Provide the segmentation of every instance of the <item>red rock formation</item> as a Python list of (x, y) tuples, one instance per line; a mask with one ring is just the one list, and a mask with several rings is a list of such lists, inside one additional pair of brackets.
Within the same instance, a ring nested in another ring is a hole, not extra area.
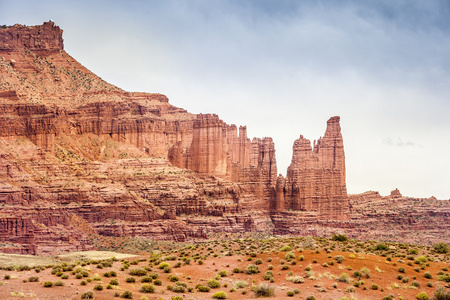
[[(333, 117), (328, 120), (325, 135), (316, 142), (314, 142), (314, 148), (311, 148), (310, 141), (301, 137), (294, 142), (292, 162), (288, 169), (285, 186), (285, 207), (296, 210), (311, 211), (315, 211), (319, 212), (319, 218), (328, 218), (340, 220), (348, 219), (349, 215), (349, 203), (346, 189), (345, 174), (345, 160), (342, 137), (339, 123), (340, 117)], [(276, 206), (284, 206), (279, 204)]]
[(4, 28), (0, 28), (0, 50), (15, 50), (19, 48), (26, 48), (33, 51), (37, 51), (41, 54), (48, 51), (56, 51), (63, 50), (63, 45), (62, 30), (51, 21), (47, 22), (44, 22), (43, 25), (33, 26), (16, 25)]

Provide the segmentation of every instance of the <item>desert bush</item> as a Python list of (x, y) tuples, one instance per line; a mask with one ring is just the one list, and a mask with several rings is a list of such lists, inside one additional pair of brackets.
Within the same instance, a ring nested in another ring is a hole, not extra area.
[(93, 289), (96, 290), (100, 291), (104, 289), (103, 288), (102, 284), (96, 284)]
[(45, 282), (44, 283), (44, 287), (52, 287), (53, 286), (53, 282), (51, 281), (47, 281)]
[(220, 286), (220, 282), (214, 279), (210, 279), (207, 281), (207, 285), (211, 288), (219, 288)]
[(175, 275), (169, 275), (168, 278), (171, 282), (176, 282), (180, 280), (179, 276)]
[(203, 284), (200, 284), (196, 286), (196, 287), (199, 292), (208, 292), (210, 291), (210, 287), (202, 285)]
[(388, 248), (386, 244), (382, 243), (378, 244), (377, 244), (374, 250), (387, 250)]
[(147, 270), (140, 268), (134, 268), (129, 271), (129, 274), (135, 276), (145, 276), (147, 274)]
[(129, 283), (133, 283), (137, 280), (133, 277), (128, 277), (127, 279), (126, 277), (126, 282)]
[(405, 273), (405, 268), (401, 267), (397, 270), (401, 273)]
[(292, 297), (295, 295), (294, 291), (287, 291), (287, 296)]
[(155, 289), (155, 286), (151, 284), (147, 283), (146, 283), (142, 285), (141, 286), (139, 290), (140, 292), (145, 293), (154, 293)]
[(350, 281), (350, 276), (346, 273), (341, 273), (337, 279), (336, 277), (336, 281), (340, 282), (349, 283)]
[(294, 252), (291, 251), (291, 252), (286, 253), (285, 258), (287, 261), (290, 261), (295, 258), (295, 256)]
[(11, 278), (9, 274), (5, 274), (4, 276), (4, 280), (9, 280)]
[(249, 274), (255, 274), (260, 272), (258, 266), (253, 264), (249, 265), (247, 265), (246, 268), (246, 273)]
[(220, 270), (218, 273), (219, 276), (222, 277), (226, 277), (228, 274), (226, 270)]
[(438, 286), (434, 293), (434, 297), (433, 300), (450, 300), (450, 290), (448, 290), (444, 287), (442, 286)]
[(81, 299), (94, 299), (94, 293), (91, 291), (87, 291), (81, 294)]
[(141, 283), (151, 283), (153, 279), (151, 278), (153, 277), (147, 276), (143, 276), (141, 279)]
[(340, 255), (335, 256), (334, 259), (338, 262), (336, 263), (341, 263), (345, 260), (344, 256)]
[(269, 271), (265, 272), (264, 276), (264, 280), (270, 280), (273, 276), (273, 275), (272, 271)]
[(434, 243), (433, 248), (435, 252), (444, 254), (449, 252), (448, 245), (446, 243), (440, 242), (435, 244)]
[(163, 269), (167, 267), (171, 267), (170, 266), (167, 262), (161, 262), (158, 266), (159, 269)]
[(280, 247), (280, 251), (287, 252), (291, 251), (292, 249), (293, 248), (289, 245), (284, 245), (281, 249)]
[(221, 291), (217, 291), (219, 292), (214, 293), (212, 297), (215, 299), (227, 299), (228, 297), (228, 296), (225, 292)]
[(337, 233), (339, 234), (333, 234), (332, 236), (332, 240), (335, 241), (340, 241), (344, 242), (348, 240), (348, 238), (345, 234), (341, 234)]
[(304, 283), (304, 278), (300, 276), (292, 276), (288, 278), (288, 281), (290, 281), (297, 284), (298, 283)]
[(116, 279), (112, 279), (109, 284), (111, 285), (115, 285), (115, 286), (119, 285), (119, 281)]
[(153, 284), (159, 286), (163, 285), (162, 284), (162, 281), (159, 279), (155, 279), (157, 280), (154, 280)]
[(438, 277), (436, 278), (440, 281), (441, 281), (445, 282), (450, 283), (450, 274), (448, 273), (445, 274), (436, 276)]
[(411, 286), (418, 288), (420, 287), (420, 283), (417, 281), (412, 281), (411, 284)]
[(416, 299), (419, 300), (429, 300), (429, 297), (427, 293), (426, 292), (423, 292), (419, 293), (417, 296), (416, 294)]
[(133, 299), (133, 295), (131, 291), (126, 290), (119, 296), (122, 298), (129, 299)]
[(371, 289), (374, 290), (378, 290), (379, 286), (376, 284), (372, 284)]
[(234, 285), (235, 289), (244, 288), (248, 286), (248, 282), (243, 280), (240, 280), (236, 281)]
[(424, 275), (424, 277), (428, 279), (432, 279), (432, 274), (429, 272), (425, 272)]
[(56, 286), (64, 286), (64, 282), (60, 280), (57, 281), (53, 284)]
[(32, 276), (28, 278), (28, 281), (31, 282), (38, 282), (39, 281), (39, 277), (37, 276)]
[(267, 284), (262, 283), (260, 284), (252, 287), (252, 291), (254, 292), (256, 297), (270, 297), (274, 296), (275, 290), (275, 288), (274, 287)]

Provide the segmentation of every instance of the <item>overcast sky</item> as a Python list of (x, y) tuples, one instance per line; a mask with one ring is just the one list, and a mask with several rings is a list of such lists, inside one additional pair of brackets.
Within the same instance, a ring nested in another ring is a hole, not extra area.
[(193, 1), (92, 1), (24, 1), (0, 0), (0, 24), (16, 24), (37, 25), (51, 19), (64, 30), (65, 50), (82, 64), (107, 81), (129, 91), (158, 92), (168, 96), (172, 104), (194, 113), (217, 113), (227, 124), (247, 125), (249, 138), (271, 136), (276, 144), (278, 173), (285, 174), (291, 159), (293, 143), (301, 134), (312, 141), (324, 135), (327, 120), (334, 115), (340, 115), (346, 158), (347, 186), (349, 194), (375, 190), (386, 196), (396, 187), (406, 196), (450, 199), (450, 0), (325, 1), (221, 1), (215, 0)]

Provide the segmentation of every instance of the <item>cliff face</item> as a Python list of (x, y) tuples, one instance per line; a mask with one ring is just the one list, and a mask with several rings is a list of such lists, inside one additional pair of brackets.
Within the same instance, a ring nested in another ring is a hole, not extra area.
[(43, 25), (37, 26), (33, 26), (15, 25), (11, 27), (4, 28), (0, 28), (0, 50), (15, 50), (19, 48), (25, 48), (32, 51), (38, 51), (42, 54), (48, 51), (56, 51), (63, 50), (63, 40), (62, 35), (63, 31), (57, 26), (53, 22), (49, 21), (50, 22), (44, 22)]
[(294, 142), (292, 160), (287, 172), (287, 176), (284, 185), (284, 193), (279, 200), (285, 202), (282, 204), (276, 204), (279, 206), (296, 210), (309, 211), (318, 211), (320, 218), (343, 220), (348, 219), (349, 215), (349, 203), (346, 189), (345, 172), (345, 159), (342, 136), (339, 121), (340, 117), (331, 117), (327, 123), (327, 128), (324, 137), (319, 139), (312, 148), (310, 141), (300, 136), (300, 138)]

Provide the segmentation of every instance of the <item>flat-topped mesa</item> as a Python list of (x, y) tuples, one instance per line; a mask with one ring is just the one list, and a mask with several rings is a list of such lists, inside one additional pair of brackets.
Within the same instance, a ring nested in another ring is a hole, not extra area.
[(17, 24), (13, 26), (0, 26), (0, 50), (14, 50), (20, 48), (26, 48), (33, 51), (46, 52), (53, 52), (63, 50), (63, 40), (62, 35), (63, 31), (51, 21), (47, 22), (44, 22), (43, 25), (31, 26), (19, 25)]
[[(280, 208), (283, 207), (290, 209), (308, 211), (317, 211), (320, 218), (344, 220), (349, 218), (349, 202), (346, 188), (345, 173), (345, 157), (341, 132), (339, 123), (340, 117), (333, 117), (328, 120), (325, 135), (316, 142), (313, 149), (310, 142), (302, 136), (294, 142), (292, 160), (287, 172), (284, 191), (284, 204), (277, 203), (273, 206)], [(282, 201), (283, 197), (278, 194), (277, 201)], [(280, 190), (279, 186), (276, 190)]]

